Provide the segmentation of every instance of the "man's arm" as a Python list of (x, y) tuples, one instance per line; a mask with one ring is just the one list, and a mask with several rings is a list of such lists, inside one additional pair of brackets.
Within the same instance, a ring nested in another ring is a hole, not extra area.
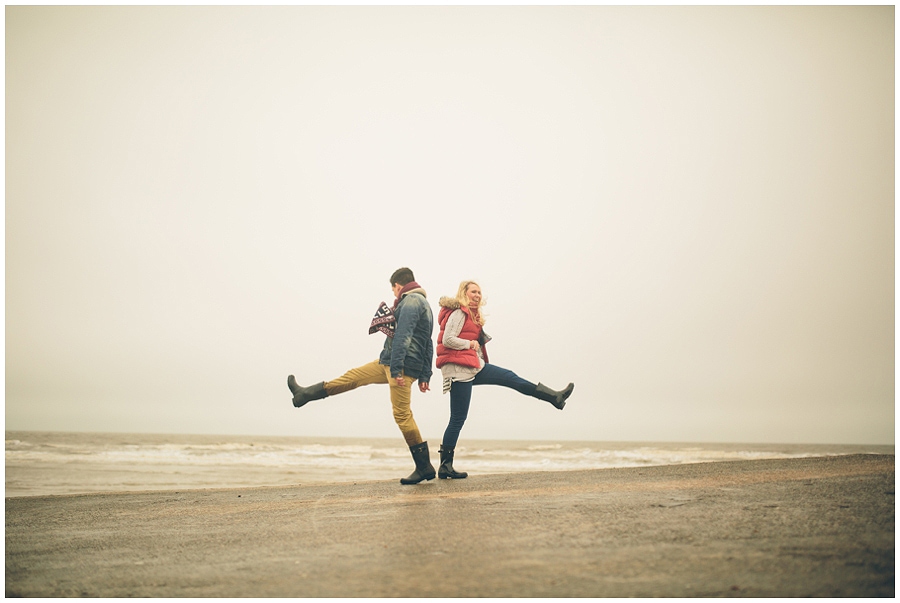
[(431, 368), (433, 364), (434, 345), (430, 336), (427, 341), (425, 353), (426, 361), (426, 371), (419, 379), (419, 390), (424, 393), (430, 389), (429, 385), (432, 374), (432, 370)]
[(414, 307), (416, 302), (408, 297), (399, 305), (397, 312), (397, 324), (392, 343), (390, 367), (391, 377), (395, 379), (402, 378), (405, 359), (419, 316), (418, 308)]

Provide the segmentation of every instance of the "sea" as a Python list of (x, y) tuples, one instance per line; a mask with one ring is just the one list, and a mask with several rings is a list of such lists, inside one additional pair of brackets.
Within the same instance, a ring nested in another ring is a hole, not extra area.
[[(14, 497), (132, 491), (283, 486), (398, 479), (409, 474), (415, 466), (401, 438), (339, 438), (235, 435), (231, 436), (158, 434), (6, 431), (5, 496)], [(622, 442), (468, 440), (457, 444), (455, 466), (473, 476), (486, 474), (614, 468), (757, 459), (775, 459), (862, 453), (894, 454), (894, 446), (733, 444)], [(437, 466), (437, 445), (431, 446), (432, 461)]]

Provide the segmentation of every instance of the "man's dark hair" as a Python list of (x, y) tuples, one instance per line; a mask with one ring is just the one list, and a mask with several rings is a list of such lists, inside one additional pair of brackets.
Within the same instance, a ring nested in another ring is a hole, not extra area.
[(396, 270), (390, 277), (390, 282), (392, 286), (396, 284), (405, 285), (415, 280), (412, 270), (406, 267), (404, 267)]

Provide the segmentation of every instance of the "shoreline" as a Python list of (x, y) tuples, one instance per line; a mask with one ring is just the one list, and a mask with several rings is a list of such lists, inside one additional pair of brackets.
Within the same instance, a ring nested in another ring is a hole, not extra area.
[(457, 597), (758, 596), (894, 596), (894, 455), (867, 454), (789, 459), (727, 461), (645, 467), (480, 475), (457, 481), (435, 479), (412, 487), (382, 480), (287, 486), (142, 491), (6, 497), (6, 596), (150, 596)]
[[(195, 492), (228, 492), (232, 491), (339, 486), (360, 486), (368, 484), (391, 483), (398, 482), (400, 473), (404, 473), (404, 468), (399, 471), (397, 479), (343, 479), (339, 480), (307, 479), (302, 482), (286, 484), (233, 485), (212, 487), (196, 486), (97, 490), (89, 490), (81, 492), (55, 492), (35, 494), (18, 494), (5, 496), (5, 500), (35, 498), (50, 498), (84, 496), (108, 496), (138, 494), (173, 494)], [(481, 473), (469, 472), (475, 479), (488, 477), (539, 474), (561, 474), (591, 471), (636, 470), (663, 467), (677, 467), (725, 463), (736, 463), (760, 461), (783, 461), (836, 458), (850, 456), (866, 457), (895, 456), (891, 454), (872, 452), (849, 452), (792, 457), (778, 457), (742, 460), (725, 460), (685, 462), (666, 464), (653, 464), (638, 466), (594, 468), (586, 469), (582, 468), (507, 472), (502, 471)], [(436, 470), (440, 459), (431, 458), (432, 463)], [(421, 487), (429, 482), (421, 482)]]

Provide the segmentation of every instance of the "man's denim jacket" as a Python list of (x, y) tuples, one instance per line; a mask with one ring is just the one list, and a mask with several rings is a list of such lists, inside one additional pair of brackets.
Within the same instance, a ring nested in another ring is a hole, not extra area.
[(417, 289), (404, 294), (395, 312), (397, 323), (393, 338), (387, 337), (379, 359), (380, 364), (390, 366), (391, 377), (396, 378), (403, 374), (423, 382), (430, 382), (432, 374), (433, 350), (432, 334), (433, 328), (433, 319), (432, 310), (421, 289)]

